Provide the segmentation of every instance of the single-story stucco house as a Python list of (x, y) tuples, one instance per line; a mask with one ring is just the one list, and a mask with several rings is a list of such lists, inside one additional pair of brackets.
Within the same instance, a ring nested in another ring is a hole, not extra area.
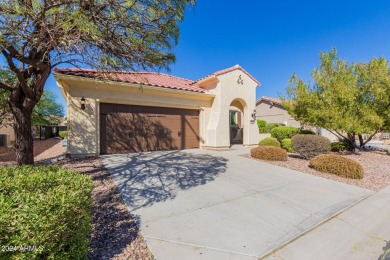
[[(256, 101), (256, 118), (259, 120), (263, 120), (269, 123), (281, 123), (287, 126), (291, 126), (299, 128), (301, 127), (301, 124), (292, 117), (282, 105), (282, 100), (278, 98), (264, 96)], [(326, 129), (321, 128), (309, 127), (319, 135), (325, 136), (333, 142), (338, 141), (337, 137)]]
[(264, 96), (256, 101), (256, 117), (257, 119), (266, 121), (268, 123), (282, 123), (287, 126), (299, 127), (302, 125), (292, 117), (286, 110), (282, 105), (282, 101), (278, 98)]
[(236, 66), (216, 72), (194, 81), (161, 73), (147, 72), (128, 72), (118, 71), (102, 72), (86, 69), (55, 69), (54, 75), (58, 85), (67, 103), (68, 127), (68, 150), (70, 154), (77, 155), (135, 152), (195, 148), (225, 149), (230, 147), (232, 138), (230, 129), (231, 113), (241, 112), (236, 117), (240, 121), (237, 125), (242, 135), (242, 144), (248, 146), (257, 144), (259, 140), (258, 128), (255, 121), (256, 89), (261, 83), (237, 64)]

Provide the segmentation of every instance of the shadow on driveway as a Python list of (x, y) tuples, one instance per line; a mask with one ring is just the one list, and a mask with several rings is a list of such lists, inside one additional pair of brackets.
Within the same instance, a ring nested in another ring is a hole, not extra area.
[(120, 190), (124, 200), (131, 210), (136, 210), (143, 207), (147, 207), (159, 202), (175, 198), (178, 191), (182, 190), (186, 190), (199, 185), (203, 185), (213, 180), (220, 174), (224, 173), (226, 170), (227, 159), (206, 154), (192, 154), (180, 151), (165, 151), (161, 152), (156, 152), (136, 154), (118, 155), (107, 155), (103, 156), (104, 163), (106, 167), (110, 171)]

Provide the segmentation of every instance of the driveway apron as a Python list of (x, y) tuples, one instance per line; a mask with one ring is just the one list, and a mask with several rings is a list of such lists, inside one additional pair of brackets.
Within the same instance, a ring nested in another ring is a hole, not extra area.
[(141, 230), (156, 259), (257, 259), (269, 253), (373, 193), (368, 190), (276, 166), (240, 156), (249, 152), (249, 148), (235, 146), (229, 151), (215, 151), (196, 149), (180, 151), (167, 151), (136, 154), (107, 155), (103, 156), (103, 163), (114, 179), (130, 211), (139, 217)]

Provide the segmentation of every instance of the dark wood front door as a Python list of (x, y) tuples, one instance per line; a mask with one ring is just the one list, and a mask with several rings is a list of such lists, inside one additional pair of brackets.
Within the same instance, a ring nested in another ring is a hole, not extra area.
[(182, 109), (156, 107), (138, 106), (111, 104), (100, 104), (100, 141), (101, 153), (117, 153), (138, 152), (164, 150), (186, 149), (199, 147), (199, 111)]

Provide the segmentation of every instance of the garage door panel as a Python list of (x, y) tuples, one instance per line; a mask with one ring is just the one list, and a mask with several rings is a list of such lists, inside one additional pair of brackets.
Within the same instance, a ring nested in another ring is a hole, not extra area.
[(199, 147), (199, 111), (169, 108), (149, 107), (106, 104), (101, 104), (101, 153), (114, 153), (137, 152), (160, 150), (168, 150)]

